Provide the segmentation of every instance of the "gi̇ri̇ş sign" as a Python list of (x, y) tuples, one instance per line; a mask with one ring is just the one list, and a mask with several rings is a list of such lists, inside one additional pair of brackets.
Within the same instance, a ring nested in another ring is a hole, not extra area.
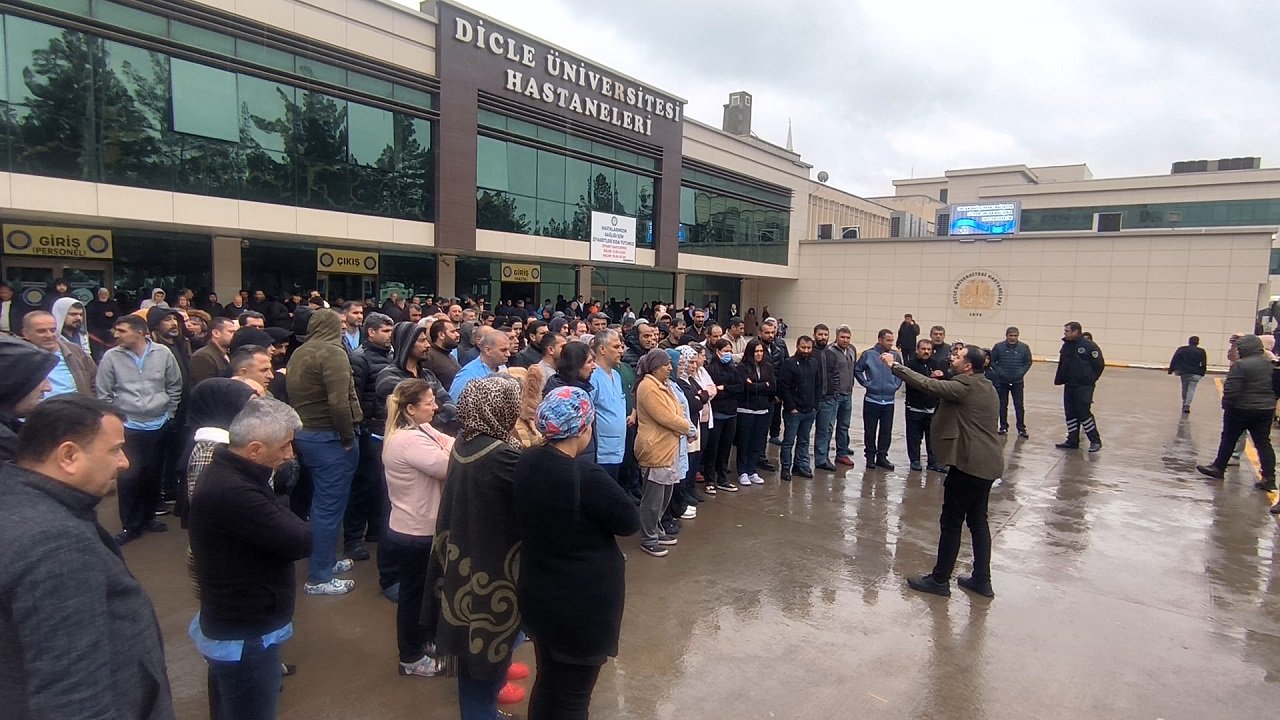
[(590, 261), (597, 261), (636, 264), (636, 218), (614, 214), (598, 212), (591, 213)]

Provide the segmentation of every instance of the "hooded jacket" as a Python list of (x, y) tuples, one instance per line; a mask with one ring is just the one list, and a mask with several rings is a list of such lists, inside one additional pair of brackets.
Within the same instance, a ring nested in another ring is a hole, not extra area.
[(184, 394), (190, 387), (190, 362), (191, 350), (185, 336), (184, 317), (177, 310), (162, 306), (154, 306), (146, 314), (147, 324), (154, 340), (160, 323), (165, 317), (172, 316), (177, 319), (179, 330), (179, 336), (172, 344), (162, 341), (157, 341), (170, 350), (178, 364), (182, 377)]
[(62, 334), (66, 316), (72, 307), (80, 302), (74, 298), (68, 297), (56, 300), (51, 311), (56, 323), (56, 335), (62, 357), (75, 382), (77, 392), (87, 397), (96, 397), (95, 383), (97, 368), (90, 353), (87, 333), (79, 332), (74, 340)]
[(357, 349), (349, 354), (353, 373), (353, 380), (365, 421), (365, 427), (378, 434), (382, 433), (381, 426), (376, 425), (377, 416), (386, 414), (378, 412), (375, 408), (378, 403), (376, 395), (376, 383), (380, 372), (392, 363), (392, 345), (381, 347), (372, 343), (366, 338)]
[(0, 366), (6, 370), (0, 374), (0, 465), (14, 458), (19, 424), (15, 409), (17, 404), (42, 383), (58, 362), (54, 355), (17, 338), (0, 337)]
[[(374, 409), (376, 414), (370, 426), (372, 432), (382, 436), (386, 421), (386, 401), (400, 381), (414, 377), (407, 369), (413, 345), (427, 330), (419, 325), (407, 322), (395, 324), (392, 337), (392, 362), (381, 370), (376, 378)], [(457, 409), (454, 400), (440, 381), (422, 359), (417, 364), (417, 377), (428, 382), (432, 386), (437, 408), (431, 424), (438, 429), (447, 432), (454, 432), (457, 428)]]
[(354, 443), (356, 430), (363, 418), (355, 388), (348, 354), (343, 344), (341, 315), (331, 310), (315, 312), (311, 318), (307, 330), (308, 339), (293, 354), (287, 366), (286, 385), (291, 404), (297, 412), (307, 430), (336, 431), (345, 447)]
[(465, 366), (481, 354), (472, 341), (473, 334), (478, 323), (473, 321), (465, 321), (460, 324), (459, 329), (459, 343), (456, 349), (459, 366)]
[(1240, 358), (1231, 367), (1224, 382), (1222, 406), (1226, 409), (1251, 411), (1258, 410), (1274, 410), (1276, 399), (1271, 385), (1272, 365), (1263, 348), (1262, 341), (1255, 335), (1244, 335), (1236, 343)]

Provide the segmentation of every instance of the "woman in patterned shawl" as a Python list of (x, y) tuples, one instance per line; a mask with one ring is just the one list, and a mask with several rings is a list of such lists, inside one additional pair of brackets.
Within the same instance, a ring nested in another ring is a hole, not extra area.
[(496, 374), (470, 382), (457, 401), (458, 419), (462, 429), (452, 450), (432, 549), (423, 614), (427, 635), (451, 671), (457, 671), (461, 717), (497, 717), (497, 693), (503, 688), (521, 625), (516, 596), (520, 556), (513, 511), (512, 491), (520, 445), (512, 435), (519, 413), (521, 394), (520, 382), (506, 374)]

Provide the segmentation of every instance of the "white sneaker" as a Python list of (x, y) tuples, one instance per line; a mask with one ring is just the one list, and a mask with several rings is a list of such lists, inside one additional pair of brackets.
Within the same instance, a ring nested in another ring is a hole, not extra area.
[(425, 656), (415, 663), (399, 663), (398, 673), (401, 676), (433, 677), (444, 673), (444, 663), (429, 656)]
[(764, 479), (759, 476), (758, 473), (753, 473), (750, 477), (751, 482), (756, 485), (760, 485), (764, 484)]
[(354, 561), (348, 558), (344, 558), (336, 562), (332, 569), (332, 574), (342, 574), (351, 571), (354, 566)]
[(684, 512), (681, 516), (681, 519), (695, 519), (697, 515), (696, 507), (690, 505)]
[(304, 592), (308, 595), (342, 595), (350, 592), (354, 588), (355, 580), (333, 578), (329, 582), (316, 584), (308, 583), (304, 584)]
[(738, 481), (741, 486), (749, 486), (753, 483), (750, 478), (747, 474), (744, 473), (739, 475)]

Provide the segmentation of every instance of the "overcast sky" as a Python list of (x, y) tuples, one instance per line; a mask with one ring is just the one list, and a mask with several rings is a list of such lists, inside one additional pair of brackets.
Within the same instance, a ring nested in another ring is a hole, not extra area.
[(1280, 167), (1280, 3), (1276, 0), (1203, 0), (1193, 3), (1146, 0), (997, 1), (971, 2), (828, 0), (647, 0), (615, 3), (596, 0), (468, 0), (467, 5), (504, 23), (687, 100), (686, 115), (719, 128), (728, 93), (744, 89), (753, 95), (753, 131), (764, 140), (783, 145), (790, 120), (796, 149), (815, 170), (828, 170), (833, 185), (866, 197), (893, 194), (892, 179), (941, 175), (946, 169), (1022, 163), (1033, 165), (1088, 163), (1095, 177), (1167, 174), (1173, 161), (1258, 155), (1266, 166)]

